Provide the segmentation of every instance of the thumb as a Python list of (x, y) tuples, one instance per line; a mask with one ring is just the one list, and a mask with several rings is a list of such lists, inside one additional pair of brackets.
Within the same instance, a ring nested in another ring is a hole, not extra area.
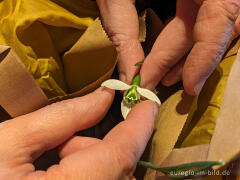
[(200, 8), (194, 29), (194, 36), (195, 44), (192, 50), (187, 58), (183, 71), (183, 81), (184, 87), (187, 92), (192, 95), (197, 95), (201, 90), (206, 80), (216, 67), (221, 59), (225, 51), (228, 42), (231, 36), (231, 33), (233, 29), (234, 23), (238, 17), (240, 4), (239, 0), (204, 0)]
[(105, 142), (109, 142), (117, 151), (122, 158), (121, 163), (130, 163), (132, 164), (124, 164), (128, 167), (133, 167), (137, 162), (141, 156), (152, 134), (155, 118), (158, 112), (158, 108), (157, 104), (151, 101), (144, 101), (133, 108), (129, 114), (126, 120), (117, 125), (104, 139)]

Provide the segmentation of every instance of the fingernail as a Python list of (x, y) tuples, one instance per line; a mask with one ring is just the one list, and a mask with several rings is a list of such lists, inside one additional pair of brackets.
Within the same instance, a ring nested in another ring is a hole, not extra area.
[(149, 84), (146, 84), (144, 78), (143, 79), (141, 75), (141, 81), (140, 86), (143, 88), (147, 88), (148, 89), (149, 88)]
[(154, 91), (155, 87), (153, 84), (149, 84), (144, 87), (144, 88), (148, 89), (152, 91)]
[(205, 81), (200, 81), (194, 88), (195, 95), (199, 95), (205, 83)]
[(125, 82), (126, 82), (126, 77), (124, 73), (120, 73), (119, 76), (120, 81)]
[(141, 81), (141, 82), (140, 86), (147, 89), (152, 90), (156, 89), (155, 88), (155, 85), (151, 82), (149, 82), (149, 83), (145, 81), (146, 80), (142, 78)]
[(154, 116), (156, 116), (158, 113), (159, 109), (159, 105), (156, 103), (155, 103), (153, 111)]

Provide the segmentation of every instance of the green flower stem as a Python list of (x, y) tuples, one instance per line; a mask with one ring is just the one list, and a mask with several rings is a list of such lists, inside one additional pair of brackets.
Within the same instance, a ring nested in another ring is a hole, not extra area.
[(138, 74), (133, 78), (132, 83), (132, 85), (140, 86), (141, 80), (140, 74)]
[[(161, 167), (154, 165), (153, 164), (149, 162), (140, 161), (139, 160), (138, 165), (148, 168), (153, 169), (159, 171), (163, 173), (169, 177), (174, 178), (184, 178), (191, 177), (195, 175), (197, 175), (197, 173), (202, 172), (206, 170), (210, 169), (214, 166), (219, 165), (223, 165), (225, 164), (221, 161), (208, 161), (196, 162), (169, 167)], [(192, 170), (189, 170), (190, 169)]]

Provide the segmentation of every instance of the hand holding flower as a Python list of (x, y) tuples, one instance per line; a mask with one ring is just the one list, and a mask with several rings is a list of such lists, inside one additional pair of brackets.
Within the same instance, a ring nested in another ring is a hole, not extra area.
[[(122, 122), (110, 131), (102, 140), (94, 138), (74, 136), (75, 132), (86, 129), (96, 124), (103, 118), (111, 104), (114, 97), (114, 91), (105, 88), (101, 88), (88, 95), (70, 100), (65, 101), (51, 105), (32, 113), (1, 123), (0, 130), (0, 179), (19, 180), (66, 180), (73, 179), (84, 180), (89, 179), (100, 180), (127, 179), (132, 180), (135, 167), (138, 160), (143, 152), (152, 132), (155, 117), (158, 108), (153, 102), (147, 101), (137, 105), (129, 115), (126, 121)], [(60, 145), (59, 152), (61, 159), (60, 163), (51, 167), (46, 171), (35, 171), (32, 163), (43, 153)]]

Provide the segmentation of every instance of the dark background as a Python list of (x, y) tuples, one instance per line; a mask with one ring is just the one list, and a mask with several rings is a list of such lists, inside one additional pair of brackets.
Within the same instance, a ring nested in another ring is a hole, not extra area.
[[(139, 12), (140, 12), (148, 8), (152, 8), (158, 15), (160, 19), (164, 22), (167, 18), (174, 16), (176, 11), (176, 0), (136, 0), (136, 6)], [(96, 0), (92, 0), (94, 1)]]
[(168, 18), (174, 16), (176, 11), (176, 0), (136, 0), (136, 6), (138, 10), (138, 11), (142, 11), (147, 8), (151, 8), (157, 13), (159, 17), (163, 22)]

